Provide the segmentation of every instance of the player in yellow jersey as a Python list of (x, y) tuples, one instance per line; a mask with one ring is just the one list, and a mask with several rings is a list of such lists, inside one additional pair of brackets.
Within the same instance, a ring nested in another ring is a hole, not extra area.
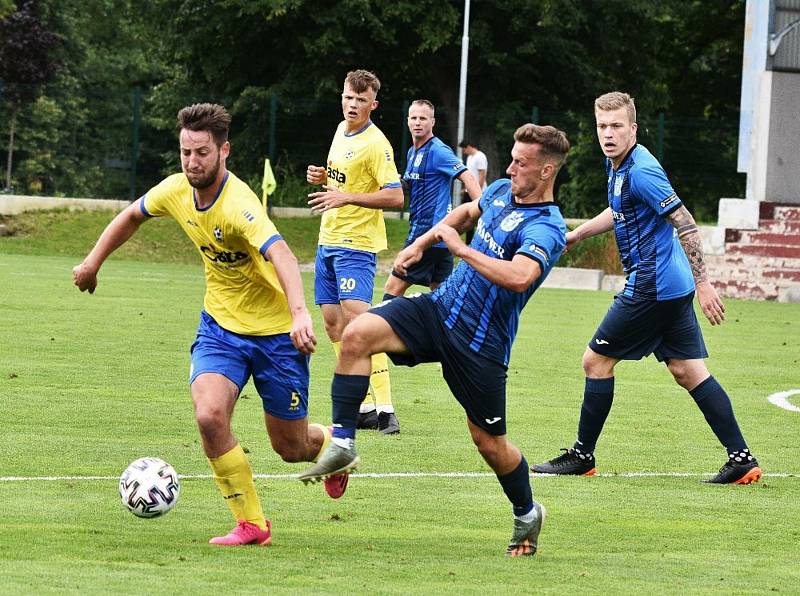
[[(347, 324), (371, 306), (377, 262), (377, 253), (387, 248), (382, 208), (401, 208), (404, 199), (391, 145), (370, 118), (372, 111), (378, 107), (377, 95), (381, 84), (374, 74), (364, 69), (347, 73), (342, 94), (342, 108), (344, 119), (337, 128), (329, 152), (326, 166), (308, 165), (307, 182), (324, 186), (322, 191), (308, 194), (313, 212), (322, 214), (318, 249), (315, 266), (315, 303), (321, 306), (326, 331), (338, 355), (343, 331)], [(374, 396), (374, 404), (368, 395), (360, 410), (359, 428), (376, 428), (384, 434), (398, 433), (400, 429), (391, 400), (387, 358), (385, 354), (373, 355), (369, 394)]]
[(223, 106), (205, 103), (185, 107), (177, 114), (182, 172), (168, 177), (118, 215), (107, 227), (85, 260), (73, 269), (74, 284), (82, 291), (95, 292), (99, 268), (110, 254), (128, 240), (151, 217), (171, 215), (195, 244), (205, 265), (206, 291), (197, 336), (191, 348), (190, 386), (196, 419), (204, 450), (223, 498), (238, 522), (228, 535), (210, 539), (213, 545), (271, 544), (271, 524), (264, 516), (248, 459), (231, 430), (232, 413), (240, 392), (251, 376), (263, 402), (266, 428), (273, 449), (287, 462), (314, 461), (331, 439), (328, 428), (307, 422), (309, 355), (314, 352), (316, 340), (304, 296), (297, 260), (248, 186), (225, 168), (231, 147), (227, 139), (231, 118)]

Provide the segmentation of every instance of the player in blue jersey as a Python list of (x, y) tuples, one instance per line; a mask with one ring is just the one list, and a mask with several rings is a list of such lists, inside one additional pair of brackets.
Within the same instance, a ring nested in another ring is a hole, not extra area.
[[(509, 357), (523, 307), (551, 270), (566, 244), (566, 226), (553, 197), (554, 180), (570, 148), (565, 134), (553, 127), (528, 124), (517, 129), (506, 178), (489, 186), (479, 201), (464, 204), (398, 254), (394, 267), (402, 274), (420, 260), (425, 250), (440, 241), (462, 262), (435, 292), (385, 301), (356, 318), (345, 330), (341, 353), (332, 384), (333, 440), (316, 465), (299, 475), (305, 483), (352, 471), (360, 461), (354, 446), (358, 408), (369, 386), (370, 354), (386, 351), (395, 363), (411, 366), (425, 362), (440, 362), (445, 381), (467, 414), (467, 425), (478, 451), (495, 473), (514, 510), (514, 531), (506, 553), (510, 556), (534, 555), (545, 514), (544, 508), (533, 500), (527, 463), (519, 449), (506, 436), (505, 390)], [(460, 233), (475, 226), (475, 236), (469, 247), (461, 240)]]
[(597, 216), (567, 234), (568, 249), (584, 239), (613, 229), (627, 278), (625, 288), (617, 296), (584, 353), (585, 389), (576, 442), (560, 456), (531, 468), (536, 473), (591, 475), (595, 473), (594, 449), (613, 402), (615, 365), (621, 360), (637, 360), (652, 354), (665, 363), (679, 385), (689, 391), (718, 439), (727, 450), (728, 459), (717, 475), (707, 482), (746, 484), (758, 481), (762, 473), (739, 428), (728, 395), (707, 369), (704, 360), (708, 355), (693, 307), (695, 293), (702, 311), (712, 325), (721, 324), (725, 317), (724, 305), (708, 279), (700, 234), (694, 220), (673, 189), (661, 165), (636, 139), (637, 124), (634, 100), (627, 93), (613, 92), (601, 96), (594, 102), (598, 138), (606, 159), (609, 207)]
[[(411, 245), (415, 240), (444, 218), (451, 210), (451, 183), (454, 178), (460, 179), (470, 199), (474, 201), (479, 199), (482, 191), (474, 177), (449, 147), (432, 133), (435, 122), (435, 108), (429, 100), (417, 99), (410, 105), (408, 115), (408, 127), (413, 139), (413, 146), (408, 150), (406, 167), (402, 180), (409, 193), (409, 230), (404, 247)], [(433, 290), (452, 273), (453, 259), (444, 242), (437, 242), (425, 251), (420, 261), (411, 266), (404, 275), (393, 270), (384, 287), (384, 300), (404, 295), (407, 289), (414, 284), (427, 286)]]
[[(409, 108), (407, 124), (414, 143), (407, 153), (407, 163), (402, 181), (409, 194), (409, 230), (404, 247), (411, 245), (415, 240), (444, 218), (451, 210), (451, 183), (454, 178), (460, 179), (471, 200), (479, 200), (482, 189), (463, 163), (446, 144), (432, 134), (435, 123), (435, 108), (429, 100), (421, 99), (413, 101)], [(423, 252), (422, 258), (403, 274), (393, 270), (385, 283), (383, 300), (389, 300), (403, 295), (412, 284), (423, 285), (435, 290), (453, 270), (453, 257), (443, 242), (438, 242)], [(380, 422), (377, 412), (367, 403), (361, 405), (358, 424), (359, 429), (380, 429)]]

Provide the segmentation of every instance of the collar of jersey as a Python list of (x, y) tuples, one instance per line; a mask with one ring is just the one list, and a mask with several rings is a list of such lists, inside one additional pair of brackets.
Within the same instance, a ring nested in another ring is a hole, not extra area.
[(414, 149), (414, 153), (416, 154), (417, 153), (429, 144), (436, 138), (434, 134), (431, 138), (426, 141), (418, 148), (412, 146)]
[(621, 162), (620, 161), (620, 165), (617, 169), (611, 168), (615, 172), (620, 172), (618, 171), (624, 167), (630, 158), (633, 152), (640, 144), (636, 143), (628, 151)]
[(513, 206), (519, 208), (535, 208), (544, 207), (555, 206), (558, 204), (553, 201), (546, 202), (532, 203), (519, 203), (516, 199), (516, 197), (513, 197), (512, 202)]
[(367, 120), (369, 121), (360, 129), (354, 132), (350, 133), (344, 132), (344, 136), (347, 137), (352, 137), (357, 135), (361, 133), (366, 130), (369, 126), (373, 125), (372, 124), (371, 120)]
[(225, 175), (215, 196), (211, 203), (206, 207), (202, 208), (198, 207), (197, 202), (196, 193), (195, 189), (192, 190), (193, 200), (196, 211), (206, 211), (211, 208), (219, 197), (223, 190), (225, 186), (229, 176), (229, 172), (226, 171)]

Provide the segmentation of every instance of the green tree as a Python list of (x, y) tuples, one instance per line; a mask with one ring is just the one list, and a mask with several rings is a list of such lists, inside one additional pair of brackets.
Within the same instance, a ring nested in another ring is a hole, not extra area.
[[(174, 73), (155, 91), (152, 110), (166, 116), (160, 125), (171, 126), (172, 115), (183, 104), (205, 98), (227, 103), (235, 115), (234, 158), (242, 172), (255, 175), (264, 152), (268, 97), (274, 93), (292, 114), (325, 114), (331, 123), (324, 131), (315, 126), (296, 131), (294, 141), (310, 144), (314, 135), (322, 152), (335, 121), (341, 80), (347, 70), (361, 66), (376, 71), (384, 83), (379, 97), (384, 105), (375, 118), (387, 117), (405, 100), (423, 96), (437, 104), (437, 133), (455, 145), (463, 3), (459, 0), (381, 2), (365, 0), (233, 0), (202, 4), (178, 0), (158, 0), (150, 5), (157, 13), (174, 15), (163, 38), (165, 52), (174, 65)], [(723, 68), (716, 76), (737, 82), (736, 51), (714, 52), (709, 46), (730, 48), (741, 43), (742, 3), (719, 0), (708, 2), (617, 0), (589, 3), (578, 0), (497, 0), (472, 4), (466, 135), (476, 140), (489, 157), (492, 178), (503, 175), (514, 128), (531, 118), (531, 107), (538, 106), (543, 121), (566, 129), (576, 150), (563, 176), (562, 196), (573, 215), (592, 213), (603, 194), (602, 156), (593, 137), (592, 100), (602, 92), (620, 88), (634, 94), (643, 117), (653, 123), (659, 111), (694, 108), (682, 100), (690, 86), (685, 80), (685, 70), (701, 63)], [(642, 129), (642, 141), (653, 145), (655, 126)], [(703, 86), (693, 80), (692, 95), (703, 94)], [(702, 22), (708, 31), (693, 32), (694, 22)], [(381, 128), (391, 136), (397, 127), (394, 122)], [(728, 83), (713, 91), (728, 94)], [(705, 100), (715, 105), (726, 101), (711, 97)], [(716, 55), (729, 57), (731, 61), (710, 60)], [(715, 191), (709, 187), (702, 192), (708, 196)]]
[[(135, 4), (132, 0), (38, 0), (37, 7), (47, 28), (63, 36), (57, 54), (65, 67), (45, 90), (48, 100), (31, 104), (19, 117), (36, 130), (19, 145), (24, 160), (33, 162), (18, 170), (26, 185), (48, 192), (119, 196), (127, 194), (128, 170), (109, 168), (130, 161), (131, 89), (140, 86), (145, 96), (138, 191), (178, 166), (172, 133), (176, 110), (195, 101), (219, 101), (234, 114), (232, 168), (246, 179), (257, 179), (267, 148), (271, 97), (278, 98), (277, 150), (281, 175), (299, 177), (308, 160), (324, 157), (332, 131), (340, 117), (338, 97), (345, 72), (361, 67), (376, 71), (383, 83), (375, 119), (399, 151), (407, 140), (401, 109), (404, 101), (424, 96), (437, 104), (437, 135), (456, 145), (463, 0), (220, 0), (216, 2), (161, 0)], [(696, 212), (712, 212), (720, 195), (735, 193), (742, 178), (734, 173), (744, 7), (744, 0), (606, 0), (597, 3), (580, 0), (489, 0), (472, 3), (466, 133), (490, 156), (490, 178), (502, 177), (515, 128), (530, 119), (533, 106), (539, 108), (539, 121), (566, 129), (574, 148), (560, 179), (559, 197), (568, 216), (590, 215), (602, 208), (605, 180), (594, 131), (592, 107), (595, 96), (618, 88), (635, 95), (640, 116), (640, 141), (656, 152), (658, 113), (665, 113), (664, 162), (678, 191)], [(49, 137), (59, 142), (58, 151), (47, 146)]]
[(6, 175), (5, 182), (6, 188), (10, 189), (13, 163), (14, 141), (18, 116), (23, 106), (32, 103), (40, 93), (42, 86), (55, 76), (59, 64), (53, 59), (53, 51), (60, 40), (59, 36), (45, 28), (37, 16), (34, 2), (28, 1), (23, 4), (20, 9), (0, 20), (0, 80), (3, 84), (3, 100), (9, 107), (9, 139), (7, 147)]
[[(741, 1), (709, 0), (705, 1), (666, 1), (655, 3), (596, 3), (592, 27), (585, 31), (586, 44), (596, 66), (596, 83), (582, 99), (577, 128), (570, 131), (573, 147), (560, 191), (560, 200), (571, 217), (589, 217), (603, 209), (606, 193), (606, 180), (602, 165), (603, 157), (595, 138), (592, 108), (594, 96), (615, 89), (627, 91), (636, 98), (639, 126), (638, 140), (656, 154), (658, 147), (658, 114), (666, 115), (663, 145), (664, 165), (677, 192), (699, 219), (715, 220), (718, 199), (722, 196), (736, 196), (743, 191), (744, 179), (736, 173), (736, 150), (745, 2)], [(628, 20), (628, 10), (639, 16)], [(602, 30), (610, 31), (610, 37), (603, 37)], [(625, 15), (623, 28), (620, 15)]]
[(0, 19), (12, 13), (16, 10), (16, 6), (12, 0), (0, 0)]
[[(127, 0), (40, 0), (37, 5), (39, 17), (49, 30), (56, 32), (63, 40), (53, 52), (61, 67), (53, 80), (43, 88), (43, 99), (29, 105), (18, 113), (26, 133), (19, 141), (19, 151), (23, 159), (16, 173), (16, 182), (24, 192), (78, 196), (128, 196), (131, 163), (132, 91), (137, 86), (146, 91), (164, 77), (152, 23), (147, 22), (133, 1)], [(139, 170), (152, 175), (147, 182), (155, 180), (161, 165), (161, 134), (154, 135), (156, 147), (150, 145), (145, 126), (139, 159)]]

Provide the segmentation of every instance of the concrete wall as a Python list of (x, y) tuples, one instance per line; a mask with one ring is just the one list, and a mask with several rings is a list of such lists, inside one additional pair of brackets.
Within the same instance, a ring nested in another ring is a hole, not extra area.
[(545, 288), (573, 289), (584, 290), (601, 290), (619, 292), (625, 287), (626, 276), (605, 274), (600, 269), (569, 268), (563, 267), (554, 267), (541, 286)]
[(763, 71), (758, 79), (758, 98), (751, 124), (752, 130), (750, 136), (744, 138), (750, 145), (748, 153), (746, 198), (750, 200), (796, 204), (800, 203), (800, 111), (800, 72)]
[(74, 209), (97, 210), (105, 209), (116, 211), (121, 211), (129, 205), (128, 201), (122, 200), (65, 198), (53, 197), (39, 197), (19, 195), (6, 195), (0, 194), (0, 215), (12, 215), (27, 211), (63, 208)]
[(800, 73), (786, 72), (773, 72), (769, 133), (766, 161), (766, 173), (764, 201), (800, 204)]
[[(280, 217), (291, 218), (314, 217), (320, 217), (317, 215), (312, 214), (310, 208), (292, 207), (273, 207), (271, 211), (272, 216), (280, 218)], [(400, 219), (402, 214), (403, 219), (408, 220), (409, 215), (407, 211), (402, 213), (398, 211), (384, 211), (384, 219)]]

